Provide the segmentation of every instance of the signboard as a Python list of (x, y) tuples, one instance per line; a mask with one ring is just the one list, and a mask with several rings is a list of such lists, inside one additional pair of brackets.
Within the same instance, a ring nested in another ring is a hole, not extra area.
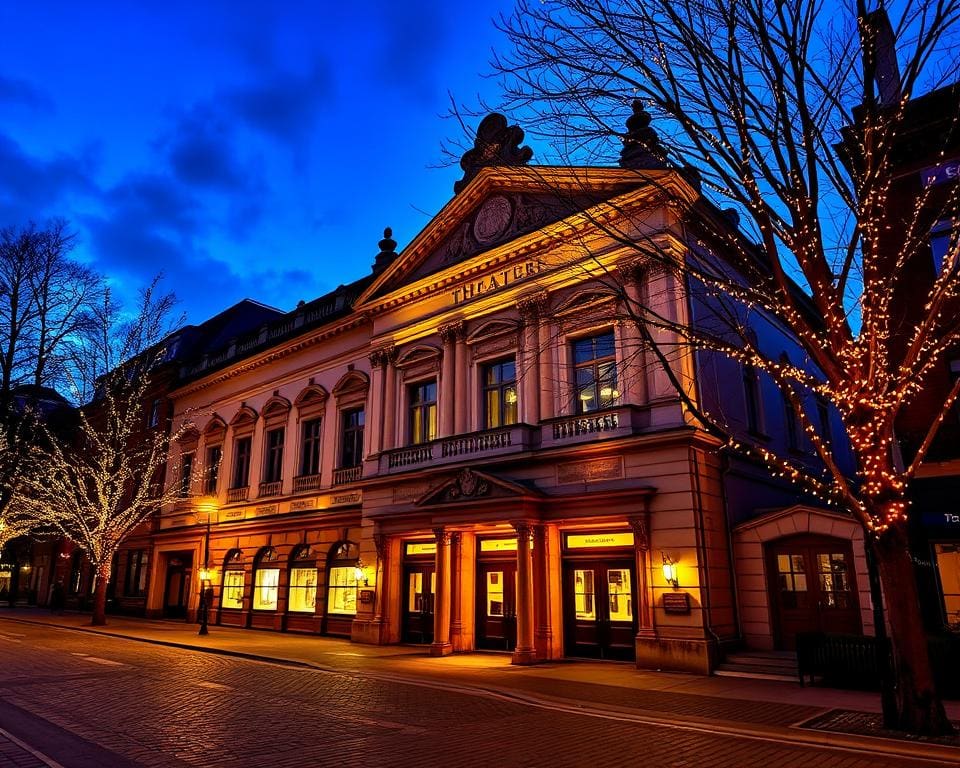
[(480, 552), (492, 552), (513, 551), (517, 551), (517, 539), (484, 539), (480, 541)]
[(407, 556), (428, 555), (436, 554), (436, 541), (430, 541), (428, 542), (408, 542), (405, 546), (405, 553)]
[(690, 614), (690, 607), (689, 594), (686, 592), (667, 592), (662, 595), (662, 604), (665, 612), (669, 614)]
[(317, 508), (317, 498), (311, 498), (309, 499), (295, 500), (290, 503), (290, 511), (295, 512), (307, 510), (312, 510)]
[(935, 166), (929, 167), (920, 171), (922, 184), (924, 188), (946, 183), (956, 183), (960, 178), (960, 158), (956, 158)]
[(225, 519), (243, 519), (245, 515), (245, 508), (235, 508), (223, 511), (221, 516)]
[(952, 528), (960, 530), (960, 514), (948, 512), (924, 512), (922, 518), (925, 526), (931, 527)]
[(634, 547), (634, 534), (630, 532), (611, 532), (609, 533), (579, 534), (567, 534), (566, 545), (568, 549), (581, 549), (615, 547)]
[(612, 458), (561, 464), (557, 466), (557, 484), (580, 483), (594, 482), (611, 479), (619, 479), (624, 476), (622, 456)]
[(265, 505), (259, 506), (255, 508), (255, 516), (264, 516), (276, 514), (279, 512), (279, 504), (271, 504), (269, 505)]
[(450, 294), (454, 305), (458, 305), (482, 294), (488, 293), (499, 290), (510, 284), (535, 276), (540, 270), (540, 264), (534, 261), (528, 261), (523, 263), (491, 274), (487, 277), (471, 281), (458, 288), (454, 289)]

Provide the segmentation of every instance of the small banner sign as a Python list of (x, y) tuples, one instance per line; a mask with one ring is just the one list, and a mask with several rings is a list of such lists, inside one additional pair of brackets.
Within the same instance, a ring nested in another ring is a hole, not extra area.
[(408, 556), (412, 556), (434, 554), (436, 553), (436, 541), (430, 541), (428, 542), (408, 542), (405, 546), (405, 554)]
[(611, 532), (609, 533), (579, 534), (567, 534), (566, 545), (568, 549), (605, 548), (610, 547), (634, 547), (634, 534), (630, 532)]

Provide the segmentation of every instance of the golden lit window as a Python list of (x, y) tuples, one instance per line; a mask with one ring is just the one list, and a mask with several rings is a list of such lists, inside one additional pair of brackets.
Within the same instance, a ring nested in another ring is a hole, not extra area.
[(264, 548), (258, 557), (254, 575), (253, 610), (277, 610), (280, 568), (275, 565), (279, 558), (275, 550), (271, 548)]
[(575, 610), (576, 618), (580, 620), (596, 620), (595, 601), (594, 570), (578, 570), (574, 572), (574, 584)]
[(960, 545), (954, 544), (935, 544), (935, 555), (938, 574), (942, 591), (946, 622), (949, 626), (960, 628)]
[(333, 546), (328, 562), (327, 597), (327, 612), (333, 614), (356, 615), (358, 585), (357, 572), (359, 558), (359, 550), (356, 544), (349, 542), (339, 542)]
[(316, 554), (307, 544), (296, 549), (291, 557), (288, 608), (289, 612), (314, 613), (316, 604), (318, 571), (316, 565)]
[(244, 571), (240, 570), (228, 570), (224, 572), (223, 585), (223, 595), (222, 604), (224, 608), (239, 609), (243, 608), (244, 578)]

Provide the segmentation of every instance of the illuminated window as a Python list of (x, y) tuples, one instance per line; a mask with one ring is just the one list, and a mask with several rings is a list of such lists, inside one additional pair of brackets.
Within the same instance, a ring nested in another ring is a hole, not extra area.
[(320, 453), (322, 420), (318, 418), (304, 421), (302, 425), (301, 448), (301, 463), (300, 474), (304, 476), (317, 475), (320, 471)]
[(421, 444), (434, 440), (437, 435), (437, 385), (434, 380), (413, 385), (409, 389), (409, 435), (411, 444)]
[(577, 413), (585, 413), (614, 406), (619, 401), (620, 393), (618, 388), (615, 353), (615, 343), (613, 330), (598, 335), (576, 340), (571, 345), (575, 379), (575, 408)]
[(204, 482), (204, 493), (210, 495), (216, 495), (219, 477), (219, 470), (222, 458), (222, 445), (216, 445), (207, 448), (206, 455), (206, 462)]
[(513, 359), (486, 365), (483, 369), (484, 424), (487, 429), (518, 423), (516, 374), (516, 366)]
[(930, 243), (935, 272), (939, 274), (942, 270), (944, 261), (952, 249), (956, 251), (960, 230), (954, 229), (951, 220), (938, 221), (932, 229)]
[(807, 604), (807, 582), (805, 558), (800, 554), (777, 554), (777, 582), (780, 595), (780, 604), (787, 609), (805, 608)]
[(342, 429), (341, 434), (341, 468), (349, 468), (361, 465), (363, 456), (364, 408), (356, 408), (342, 411), (341, 420)]
[(278, 556), (275, 550), (271, 548), (267, 548), (259, 554), (254, 572), (253, 610), (277, 610), (278, 604), (278, 595), (280, 570), (277, 566)]
[(268, 483), (273, 483), (281, 480), (285, 437), (285, 428), (281, 427), (267, 431), (265, 442), (265, 454), (263, 482)]
[(960, 629), (960, 545), (943, 543), (934, 544), (934, 550), (938, 575), (943, 601), (946, 624), (952, 628)]
[(594, 570), (574, 570), (574, 585), (575, 615), (578, 620), (596, 620)]
[(222, 607), (233, 609), (242, 609), (243, 605), (245, 578), (242, 559), (242, 552), (238, 548), (229, 552), (224, 562), (224, 569), (222, 599)]
[(249, 486), (249, 473), (252, 439), (249, 435), (235, 439), (234, 447), (233, 488), (244, 488)]
[(316, 567), (316, 556), (313, 550), (306, 544), (294, 551), (291, 560), (288, 606), (290, 612), (314, 613), (316, 604), (318, 571)]
[(327, 593), (327, 613), (355, 615), (356, 609), (358, 585), (356, 573), (359, 552), (356, 544), (349, 542), (339, 542), (332, 548), (328, 563)]
[(631, 575), (629, 569), (612, 569), (607, 570), (607, 587), (609, 606), (609, 620), (614, 621), (632, 621), (632, 594)]

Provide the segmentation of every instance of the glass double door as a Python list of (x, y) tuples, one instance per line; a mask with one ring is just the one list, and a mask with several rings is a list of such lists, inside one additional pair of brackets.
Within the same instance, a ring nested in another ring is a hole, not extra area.
[(431, 564), (407, 564), (404, 569), (405, 594), (402, 633), (402, 641), (410, 643), (432, 643), (434, 635), (434, 609), (436, 585), (435, 565)]
[(564, 565), (564, 603), (565, 651), (567, 655), (606, 659), (631, 660), (635, 659), (636, 613), (634, 564), (628, 560), (605, 561), (571, 561)]
[(820, 536), (803, 535), (775, 541), (767, 547), (767, 564), (770, 577), (771, 606), (776, 629), (776, 646), (791, 651), (796, 645), (796, 635), (800, 632), (822, 632), (848, 634), (860, 634), (862, 630), (854, 572), (851, 542), (845, 540)]
[(517, 593), (516, 588), (516, 559), (510, 561), (482, 562), (478, 566), (477, 589), (477, 632), (476, 643), (478, 647), (493, 650), (513, 650), (516, 646), (517, 627), (516, 622)]

